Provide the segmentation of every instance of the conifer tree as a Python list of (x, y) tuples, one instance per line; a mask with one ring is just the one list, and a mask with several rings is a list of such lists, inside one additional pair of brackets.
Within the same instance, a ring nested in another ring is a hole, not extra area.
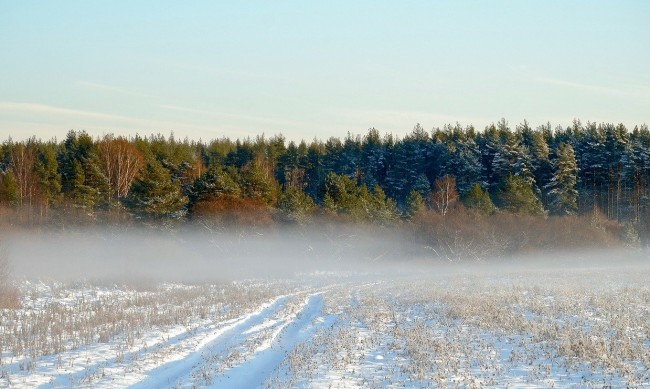
[(311, 214), (315, 207), (315, 204), (312, 198), (304, 192), (298, 189), (292, 188), (288, 188), (283, 192), (281, 193), (278, 203), (278, 208), (282, 211), (289, 220), (301, 223), (309, 221)]
[(193, 203), (197, 201), (209, 198), (230, 197), (240, 197), (241, 193), (241, 189), (239, 183), (229, 174), (220, 167), (218, 166), (213, 166), (194, 181), (190, 191), (190, 199)]
[(1, 182), (0, 200), (14, 207), (19, 207), (21, 200), (20, 195), (20, 191), (13, 174), (12, 170), (8, 170), (1, 178)]
[(495, 207), (489, 195), (488, 191), (482, 189), (478, 183), (471, 188), (465, 196), (463, 200), (464, 205), (468, 208), (475, 210), (483, 214), (488, 215), (494, 213)]
[(412, 218), (417, 216), (424, 212), (426, 208), (426, 205), (423, 197), (418, 191), (412, 190), (407, 197), (406, 201), (406, 205), (404, 215), (407, 218)]
[(276, 203), (278, 189), (277, 184), (274, 180), (266, 175), (260, 164), (253, 162), (249, 167), (245, 168), (241, 174), (240, 181), (240, 186), (244, 195), (249, 198), (257, 200), (270, 205)]
[(186, 212), (185, 206), (188, 202), (188, 198), (182, 194), (179, 181), (172, 181), (170, 172), (165, 169), (160, 163), (149, 156), (144, 170), (139, 178), (135, 180), (126, 199), (126, 203), (137, 215), (157, 218), (164, 217), (178, 217), (183, 216)]
[(61, 188), (61, 176), (58, 170), (58, 163), (56, 157), (56, 152), (52, 144), (42, 144), (38, 146), (38, 153), (34, 168), (38, 181), (41, 202), (46, 211), (51, 204), (55, 204), (60, 200)]
[(522, 177), (510, 175), (506, 179), (498, 195), (500, 208), (515, 214), (522, 215), (528, 215), (539, 216), (544, 215), (544, 211), (542, 203), (536, 196), (530, 183)]
[(570, 144), (562, 143), (558, 146), (556, 153), (556, 157), (553, 163), (555, 172), (550, 182), (546, 187), (550, 198), (551, 211), (556, 214), (561, 215), (571, 215), (576, 214), (578, 206), (577, 205), (578, 193), (576, 189), (578, 169), (573, 148)]

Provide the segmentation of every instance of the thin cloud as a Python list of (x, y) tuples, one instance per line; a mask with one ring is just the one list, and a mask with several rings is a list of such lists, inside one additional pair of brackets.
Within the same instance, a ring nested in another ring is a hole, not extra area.
[(392, 130), (401, 133), (408, 131), (417, 123), (421, 123), (426, 129), (427, 126), (436, 127), (441, 127), (446, 124), (454, 124), (458, 122), (468, 125), (471, 124), (476, 126), (485, 123), (489, 123), (493, 121), (488, 119), (475, 117), (475, 118), (456, 116), (442, 113), (411, 111), (383, 110), (339, 110), (331, 113), (343, 119), (359, 123), (369, 123), (370, 127), (374, 127), (379, 129)]
[(214, 117), (223, 117), (240, 120), (245, 122), (249, 122), (265, 124), (269, 124), (285, 126), (310, 126), (314, 124), (306, 121), (287, 120), (269, 117), (250, 115), (236, 114), (213, 111), (209, 111), (172, 105), (160, 105), (161, 108), (176, 111), (196, 114)]
[(124, 94), (139, 97), (144, 97), (151, 98), (155, 96), (121, 87), (86, 81), (77, 81), (76, 84), (85, 87), (93, 89), (107, 91), (115, 93)]
[(211, 76), (222, 77), (230, 77), (228, 78), (236, 77), (246, 79), (262, 80), (286, 82), (295, 82), (295, 78), (270, 73), (245, 71), (240, 69), (224, 68), (206, 66), (198, 64), (179, 62), (170, 62), (168, 66), (183, 70), (187, 70), (195, 72), (200, 72)]
[(611, 95), (622, 96), (635, 96), (636, 93), (625, 90), (604, 86), (591, 84), (587, 84), (564, 80), (546, 77), (537, 77), (536, 80), (540, 82), (555, 85), (588, 91), (607, 94)]
[(98, 119), (102, 119), (126, 121), (140, 121), (142, 120), (119, 115), (110, 114), (57, 107), (43, 104), (31, 103), (5, 102), (0, 102), (0, 110), (14, 112), (19, 111), (33, 113), (42, 113), (58, 115), (73, 116), (93, 118)]
[[(14, 113), (21, 112), (35, 116), (40, 115), (51, 115), (55, 117), (64, 118), (74, 123), (77, 127), (89, 126), (96, 127), (100, 125), (104, 128), (110, 128), (115, 127), (120, 128), (127, 127), (135, 129), (154, 129), (158, 130), (175, 129), (198, 129), (204, 131), (214, 131), (213, 127), (174, 122), (166, 122), (130, 117), (119, 115), (73, 109), (59, 107), (42, 104), (30, 103), (8, 102), (0, 102), (0, 112)], [(82, 118), (91, 119), (93, 123), (81, 123), (77, 120)]]

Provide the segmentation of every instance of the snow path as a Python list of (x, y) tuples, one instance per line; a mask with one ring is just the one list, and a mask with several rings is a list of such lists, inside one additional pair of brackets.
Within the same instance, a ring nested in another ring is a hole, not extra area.
[(325, 320), (317, 320), (321, 314), (324, 305), (322, 295), (318, 293), (307, 297), (301, 311), (294, 317), (292, 321), (288, 322), (276, 332), (270, 346), (258, 351), (253, 358), (229, 370), (223, 375), (214, 380), (211, 387), (218, 388), (260, 388), (269, 376), (277, 370), (286, 356), (298, 343), (303, 342), (310, 338), (320, 326), (324, 325)]
[(252, 313), (217, 331), (201, 342), (195, 350), (181, 359), (169, 362), (146, 372), (146, 378), (132, 385), (131, 388), (151, 389), (156, 388), (167, 388), (180, 382), (184, 382), (196, 368), (200, 366), (208, 354), (214, 355), (224, 353), (230, 348), (245, 341), (245, 333), (251, 329), (262, 324), (266, 319), (275, 315), (284, 307), (289, 296), (281, 296), (271, 303), (264, 306), (259, 311)]

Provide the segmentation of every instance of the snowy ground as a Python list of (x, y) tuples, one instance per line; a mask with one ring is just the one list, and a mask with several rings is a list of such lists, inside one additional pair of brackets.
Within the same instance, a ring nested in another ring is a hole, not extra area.
[(304, 275), (298, 281), (254, 280), (208, 285), (163, 284), (137, 289), (130, 286), (24, 281), (22, 308), (0, 311), (0, 388), (65, 388), (70, 387), (115, 388), (184, 388), (207, 387), (223, 388), (352, 387), (650, 387), (650, 273), (646, 270), (566, 270), (560, 271), (526, 271), (488, 274), (464, 272), (387, 277), (367, 276)]

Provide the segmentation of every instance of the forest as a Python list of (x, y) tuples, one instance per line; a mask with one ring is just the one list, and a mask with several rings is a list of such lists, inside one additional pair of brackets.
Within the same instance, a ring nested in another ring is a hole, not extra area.
[(480, 131), (471, 126), (449, 125), (428, 131), (418, 124), (407, 136), (398, 137), (369, 128), (367, 134), (300, 142), (288, 141), (281, 135), (251, 139), (178, 140), (173, 134), (125, 137), (108, 134), (94, 138), (86, 132), (71, 130), (63, 140), (42, 140), (35, 137), (20, 141), (6, 139), (0, 146), (0, 217), (4, 225), (29, 227), (111, 223), (124, 224), (158, 224), (205, 220), (226, 224), (247, 225), (309, 224), (323, 220), (379, 226), (400, 225), (413, 229), (454, 222), (454, 230), (476, 235), (476, 219), (488, 226), (508, 224), (513, 231), (534, 223), (538, 228), (570, 230), (575, 235), (577, 225), (604, 231), (612, 238), (639, 245), (649, 229), (650, 133), (646, 124), (629, 129), (622, 125), (574, 121), (566, 127), (545, 124), (534, 128), (526, 121), (513, 127), (504, 118)]

